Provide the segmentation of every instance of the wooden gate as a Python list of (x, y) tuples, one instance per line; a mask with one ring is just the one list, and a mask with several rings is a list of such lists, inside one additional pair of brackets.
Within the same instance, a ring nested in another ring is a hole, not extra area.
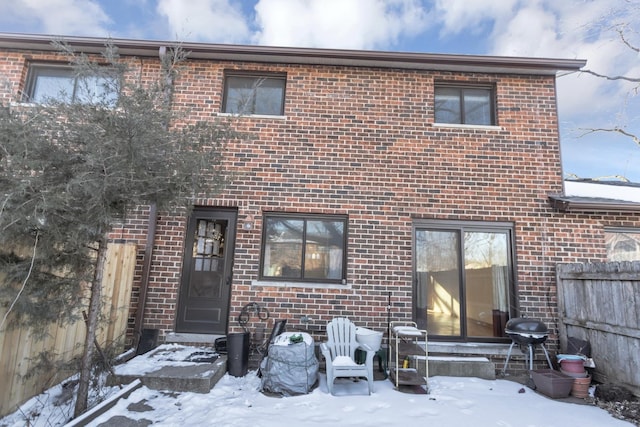
[(640, 371), (637, 364), (640, 353), (640, 262), (622, 262), (579, 264), (558, 264), (557, 269), (559, 320), (561, 349), (566, 352), (568, 337), (586, 340), (590, 343), (592, 356), (596, 365), (594, 379), (600, 382), (613, 382), (626, 386), (640, 397)]

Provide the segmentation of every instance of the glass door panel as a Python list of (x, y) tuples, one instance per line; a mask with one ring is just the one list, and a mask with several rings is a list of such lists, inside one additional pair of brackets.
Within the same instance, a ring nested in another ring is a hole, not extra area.
[(466, 322), (469, 336), (480, 337), (503, 336), (504, 332), (504, 324), (508, 315), (509, 300), (508, 237), (506, 233), (500, 232), (485, 232), (467, 231), (464, 235), (464, 262)]
[(430, 335), (451, 336), (461, 336), (462, 332), (461, 317), (461, 289), (459, 239), (459, 232), (444, 230), (416, 230), (416, 318), (419, 327), (428, 329)]

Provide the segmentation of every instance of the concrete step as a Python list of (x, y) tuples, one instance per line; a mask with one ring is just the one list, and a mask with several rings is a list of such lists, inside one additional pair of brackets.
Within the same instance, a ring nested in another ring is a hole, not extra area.
[[(429, 376), (475, 377), (484, 379), (493, 380), (496, 378), (496, 369), (495, 364), (485, 357), (437, 356), (428, 356), (428, 362)], [(411, 362), (421, 375), (425, 376), (424, 367), (424, 356), (415, 356)]]
[[(219, 380), (223, 377), (227, 370), (227, 355), (219, 355), (213, 361), (205, 357), (198, 357), (202, 351), (197, 349), (190, 355), (184, 353), (182, 348), (167, 346), (161, 346), (145, 354), (137, 356), (124, 364), (114, 367), (115, 375), (110, 375), (107, 381), (108, 385), (128, 384), (139, 378), (140, 382), (149, 388), (159, 390), (169, 390), (179, 392), (187, 392), (208, 393)], [(171, 351), (175, 350), (176, 357), (172, 358)]]

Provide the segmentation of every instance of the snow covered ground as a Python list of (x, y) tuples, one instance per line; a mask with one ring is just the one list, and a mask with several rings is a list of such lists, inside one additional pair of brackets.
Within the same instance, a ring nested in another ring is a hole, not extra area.
[[(327, 392), (325, 373), (319, 373), (319, 385), (309, 394), (291, 397), (270, 397), (260, 392), (261, 380), (253, 370), (244, 377), (234, 377), (226, 374), (208, 394), (180, 393), (152, 390), (144, 386), (136, 390), (127, 398), (120, 400), (113, 408), (89, 424), (96, 427), (108, 421), (115, 425), (126, 418), (140, 425), (174, 426), (279, 427), (284, 425), (349, 427), (354, 426), (410, 426), (414, 425), (494, 427), (565, 427), (569, 426), (592, 427), (612, 426), (629, 427), (634, 424), (613, 418), (608, 412), (593, 405), (568, 403), (547, 398), (514, 381), (451, 377), (433, 377), (429, 378), (430, 394), (409, 394), (397, 391), (389, 380), (375, 381), (375, 393), (368, 396), (366, 381), (341, 380), (336, 384), (334, 397)], [(71, 399), (67, 399), (68, 409), (62, 402), (63, 387), (58, 386), (26, 403), (19, 411), (0, 420), (0, 426), (62, 426), (71, 410)], [(34, 407), (41, 415), (26, 422), (26, 417)]]

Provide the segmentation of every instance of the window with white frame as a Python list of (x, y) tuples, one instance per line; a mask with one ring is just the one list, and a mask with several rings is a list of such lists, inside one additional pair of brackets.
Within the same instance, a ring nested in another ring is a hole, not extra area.
[(283, 281), (333, 283), (342, 284), (346, 278), (346, 257), (347, 217), (338, 215), (291, 214), (276, 213), (265, 213), (263, 221), (263, 236), (260, 279)]
[(24, 101), (29, 102), (43, 104), (54, 102), (93, 104), (99, 103), (113, 106), (117, 100), (119, 88), (118, 81), (107, 73), (103, 75), (96, 75), (78, 76), (72, 66), (52, 64), (31, 64), (29, 69)]
[(286, 76), (282, 75), (264, 74), (244, 74), (226, 73), (225, 78), (222, 112), (231, 114), (250, 115), (269, 115), (280, 116), (284, 115), (284, 104), (285, 96)]
[(435, 123), (450, 124), (483, 125), (496, 125), (495, 110), (494, 91), (492, 87), (486, 86), (460, 86), (445, 84), (438, 84), (435, 88)]

